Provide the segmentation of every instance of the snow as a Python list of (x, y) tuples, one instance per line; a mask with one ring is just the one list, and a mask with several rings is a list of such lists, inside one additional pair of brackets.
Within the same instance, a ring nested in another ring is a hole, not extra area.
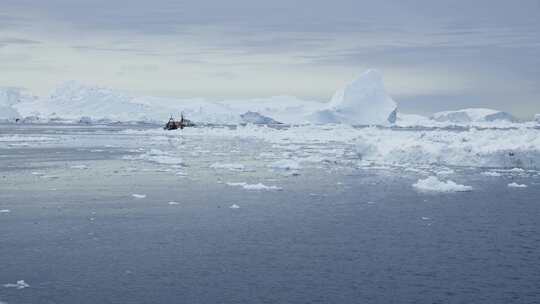
[(439, 180), (436, 176), (430, 176), (429, 178), (419, 180), (412, 186), (421, 191), (444, 192), (456, 192), (471, 191), (473, 187), (458, 184), (450, 180), (444, 181)]
[(282, 190), (282, 188), (277, 186), (268, 186), (261, 183), (255, 184), (250, 184), (243, 182), (228, 182), (227, 185), (232, 186), (238, 186), (243, 188), (246, 190)]
[(10, 283), (2, 285), (7, 288), (11, 288), (22, 289), (30, 287), (29, 283), (28, 285), (24, 280), (19, 280), (15, 283)]
[(375, 70), (368, 70), (362, 74), (356, 79), (335, 93), (330, 103), (322, 109), (317, 111), (311, 115), (310, 120), (315, 124), (342, 123), (356, 125), (383, 125), (395, 122), (397, 105), (387, 94), (384, 85), (381, 74)]
[(513, 188), (527, 188), (528, 186), (524, 184), (520, 184), (513, 182), (511, 183), (510, 184), (509, 182), (508, 187)]
[(132, 197), (137, 199), (141, 199), (146, 198), (146, 195), (144, 194), (132, 194)]

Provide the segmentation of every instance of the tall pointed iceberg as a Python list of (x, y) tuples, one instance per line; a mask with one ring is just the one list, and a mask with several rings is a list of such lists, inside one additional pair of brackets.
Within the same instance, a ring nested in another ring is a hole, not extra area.
[(396, 103), (386, 92), (381, 74), (375, 70), (367, 70), (356, 79), (335, 93), (331, 101), (327, 106), (311, 115), (310, 120), (314, 123), (318, 123), (322, 124), (329, 123), (342, 123), (356, 125), (381, 125), (395, 122), (397, 107)]

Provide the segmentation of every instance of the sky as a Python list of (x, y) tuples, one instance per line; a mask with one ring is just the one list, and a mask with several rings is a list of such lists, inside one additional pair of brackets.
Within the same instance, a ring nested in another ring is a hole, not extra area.
[(509, 1), (505, 0), (381, 0), (377, 1), (347, 0), (320, 1), (316, 0), (226, 0), (0, 0), (0, 87), (18, 87), (38, 95), (47, 95), (60, 83), (70, 80), (123, 90), (135, 94), (186, 98), (201, 97), (213, 100), (291, 95), (310, 100), (327, 102), (334, 92), (368, 68), (378, 69), (384, 76), (387, 91), (398, 103), (402, 112), (423, 114), (469, 107), (487, 107), (508, 111), (521, 118), (530, 118), (535, 113), (540, 113), (540, 0)]

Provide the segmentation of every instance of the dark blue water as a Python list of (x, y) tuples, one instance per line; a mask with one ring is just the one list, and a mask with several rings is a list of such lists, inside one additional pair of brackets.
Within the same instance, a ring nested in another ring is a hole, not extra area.
[[(336, 170), (304, 169), (295, 177), (277, 177), (267, 172), (242, 173), (243, 180), (281, 185), (284, 191), (253, 192), (219, 182), (234, 180), (235, 174), (206, 171), (191, 163), (192, 176), (181, 178), (167, 173), (142, 170), (125, 175), (126, 163), (118, 159), (116, 149), (108, 158), (99, 153), (94, 160), (85, 151), (63, 151), (53, 158), (49, 148), (31, 147), (32, 153), (51, 157), (41, 163), (39, 155), (22, 159), (19, 165), (0, 172), (0, 209), (9, 209), (10, 213), (0, 213), (0, 285), (23, 280), (31, 286), (23, 289), (0, 287), (0, 301), (8, 303), (368, 303), (540, 303), (540, 182), (538, 177), (510, 176), (487, 178), (474, 169), (462, 169), (451, 177), (474, 187), (472, 192), (444, 194), (418, 193), (411, 186), (419, 176), (398, 171), (345, 169)], [(90, 166), (89, 170), (63, 170), (77, 154)], [(56, 168), (54, 180), (30, 175), (34, 165), (45, 171)], [(5, 160), (22, 151), (13, 148), (0, 151)], [(511, 181), (529, 184), (527, 189), (511, 189), (506, 186)], [(135, 200), (131, 193), (145, 193), (147, 198)], [(240, 209), (228, 208), (236, 203)]]

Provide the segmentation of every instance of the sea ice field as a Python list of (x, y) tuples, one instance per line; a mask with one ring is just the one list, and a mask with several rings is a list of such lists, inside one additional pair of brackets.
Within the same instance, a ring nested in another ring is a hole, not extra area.
[(533, 126), (502, 128), (448, 127), (354, 127), (345, 125), (267, 126), (215, 126), (166, 131), (157, 125), (91, 125), (49, 124), (0, 124), (0, 303), (171, 303), (172, 298), (177, 303), (536, 303), (540, 301), (540, 130)]

